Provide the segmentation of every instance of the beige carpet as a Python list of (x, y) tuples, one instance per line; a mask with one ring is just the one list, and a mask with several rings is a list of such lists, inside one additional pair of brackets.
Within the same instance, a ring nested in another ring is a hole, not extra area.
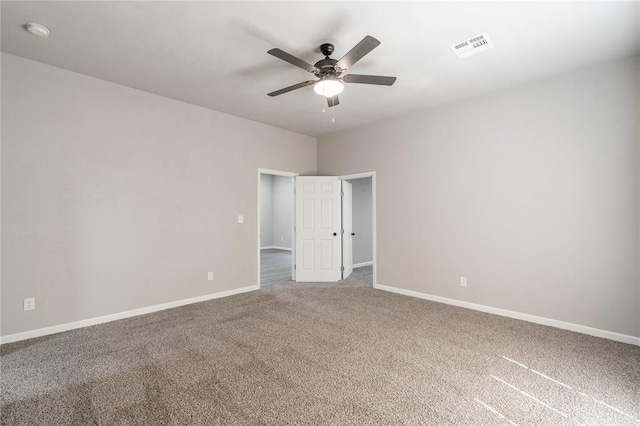
[(451, 424), (640, 425), (640, 348), (616, 342), (375, 290), (364, 284), (349, 281), (336, 284), (280, 284), (259, 291), (8, 345), (1, 346), (1, 421), (3, 425), (143, 425), (246, 425), (311, 424), (358, 425)]

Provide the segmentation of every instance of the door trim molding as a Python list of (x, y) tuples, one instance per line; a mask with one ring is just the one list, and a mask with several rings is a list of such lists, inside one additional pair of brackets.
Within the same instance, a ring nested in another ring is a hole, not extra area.
[[(261, 168), (257, 168), (257, 216), (256, 220), (257, 224), (257, 237), (256, 244), (257, 266), (257, 282), (256, 284), (259, 290), (261, 283), (261, 256), (260, 252), (261, 248), (260, 233), (261, 232), (260, 225), (261, 210), (260, 205), (261, 196), (260, 189), (261, 174), (280, 176), (289, 177), (293, 179), (300, 174), (298, 173)], [(293, 194), (292, 203), (292, 222), (291, 227), (292, 243), (291, 241), (292, 261), (291, 270), (293, 280), (295, 281), (295, 211), (295, 182), (292, 182), (292, 189)]]
[(372, 187), (371, 185), (372, 195), (372, 257), (373, 257), (371, 262), (372, 266), (372, 276), (373, 286), (377, 286), (377, 207), (376, 171), (368, 171), (364, 172), (350, 174), (339, 176), (340, 180), (348, 180), (371, 177), (372, 181)]

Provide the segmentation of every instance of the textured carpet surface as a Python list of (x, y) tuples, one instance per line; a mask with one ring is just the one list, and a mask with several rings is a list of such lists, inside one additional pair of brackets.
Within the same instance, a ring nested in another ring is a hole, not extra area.
[(275, 284), (261, 290), (13, 344), (1, 346), (1, 421), (3, 425), (137, 425), (251, 425), (306, 424), (366, 425), (433, 424), (555, 424), (640, 425), (640, 348), (580, 334), (375, 290), (369, 285), (349, 280), (333, 284)]

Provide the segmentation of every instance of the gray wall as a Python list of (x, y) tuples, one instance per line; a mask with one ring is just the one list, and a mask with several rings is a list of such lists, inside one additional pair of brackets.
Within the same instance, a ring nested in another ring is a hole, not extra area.
[[(2, 302), (2, 335), (39, 328), (256, 284), (257, 168), (338, 175), (376, 169), (378, 186), (378, 283), (640, 336), (640, 166), (638, 59), (620, 61), (419, 112), (320, 138), (317, 148), (313, 138), (142, 92), (2, 53)], [(36, 296), (36, 311), (22, 312), (22, 298)], [(469, 287), (458, 287), (459, 275), (469, 276)], [(206, 282), (206, 271), (214, 271), (214, 282)], [(245, 216), (245, 224), (236, 224), (239, 213)]]
[(261, 174), (260, 177), (260, 247), (266, 247), (273, 246), (273, 175)]
[(358, 179), (348, 180), (352, 185), (352, 197), (353, 229), (356, 234), (353, 239), (353, 263), (356, 264), (373, 261), (373, 244), (372, 231), (373, 227), (372, 194), (372, 177)]
[(292, 178), (281, 176), (273, 176), (273, 246), (285, 248), (292, 248), (292, 228), (293, 220), (292, 216), (293, 206), (293, 185)]
[[(314, 138), (143, 92), (3, 53), (2, 66), (2, 335), (25, 331), (257, 284), (257, 168), (267, 168), (313, 175), (316, 167), (316, 143)], [(36, 311), (22, 311), (24, 297), (36, 297)], [(214, 281), (207, 282), (207, 271), (214, 271)], [(244, 224), (237, 224), (237, 215), (244, 215)]]
[(260, 194), (261, 212), (261, 223), (260, 227), (261, 243), (261, 247), (268, 247), (291, 248), (292, 234), (293, 185), (292, 178), (281, 176), (265, 174), (261, 174), (261, 190)]
[[(640, 337), (639, 222), (639, 69), (637, 57), (599, 66), (478, 97), (443, 105), (401, 117), (318, 138), (318, 173), (337, 175), (372, 170), (377, 171), (377, 201), (378, 283), (415, 291), (526, 313)], [(459, 287), (459, 276), (468, 276), (469, 287)]]

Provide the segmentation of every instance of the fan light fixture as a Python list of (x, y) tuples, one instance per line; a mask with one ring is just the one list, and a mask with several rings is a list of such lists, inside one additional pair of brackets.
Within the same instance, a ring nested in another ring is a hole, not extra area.
[(339, 94), (344, 90), (344, 86), (339, 80), (331, 78), (326, 78), (317, 82), (314, 86), (314, 91), (318, 94), (326, 97), (331, 98)]

